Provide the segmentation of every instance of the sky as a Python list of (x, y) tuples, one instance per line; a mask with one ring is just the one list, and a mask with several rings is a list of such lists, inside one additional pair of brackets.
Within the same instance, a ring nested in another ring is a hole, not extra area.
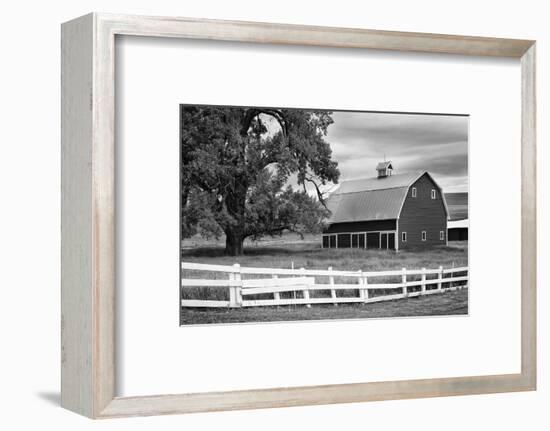
[(327, 139), (333, 151), (332, 158), (338, 162), (341, 175), (340, 181), (377, 176), (375, 169), (378, 162), (391, 159), (395, 174), (416, 171), (428, 170), (445, 192), (468, 192), (468, 116), (358, 112), (333, 112), (334, 125), (329, 126)]
[[(375, 168), (378, 163), (385, 160), (391, 161), (395, 174), (417, 171), (428, 171), (445, 192), (468, 192), (468, 116), (460, 115), (386, 113), (374, 112), (352, 112), (334, 111), (332, 115), (334, 123), (329, 126), (326, 141), (330, 144), (332, 151), (332, 159), (338, 162), (340, 173), (340, 181), (374, 177), (377, 174)], [(272, 134), (280, 128), (275, 120), (264, 116), (263, 120)], [(331, 184), (321, 187), (321, 191), (328, 193), (336, 190), (338, 185)], [(295, 188), (303, 188), (297, 184), (297, 178), (294, 174), (287, 182)], [(306, 188), (309, 194), (316, 196), (314, 186), (306, 182)]]

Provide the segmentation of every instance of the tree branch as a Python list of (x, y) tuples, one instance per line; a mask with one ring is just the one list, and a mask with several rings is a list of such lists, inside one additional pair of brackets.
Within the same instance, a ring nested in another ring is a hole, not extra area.
[(245, 137), (248, 135), (248, 131), (253, 120), (257, 115), (264, 114), (272, 117), (276, 119), (280, 126), (285, 137), (288, 136), (288, 126), (283, 115), (281, 111), (272, 109), (258, 108), (254, 108), (246, 111), (246, 113), (242, 121), (242, 126), (240, 132), (241, 136)]
[(310, 177), (306, 175), (308, 174), (304, 175), (304, 180), (309, 182), (313, 184), (316, 190), (318, 198), (321, 204), (327, 209), (326, 202), (320, 189), (319, 186), (315, 180), (311, 177)]
[(292, 225), (285, 225), (283, 226), (273, 227), (268, 229), (250, 230), (245, 232), (245, 237), (250, 237), (250, 236), (254, 237), (258, 235), (271, 235), (278, 234), (286, 230), (298, 234), (303, 239), (304, 237), (302, 233), (294, 228)]

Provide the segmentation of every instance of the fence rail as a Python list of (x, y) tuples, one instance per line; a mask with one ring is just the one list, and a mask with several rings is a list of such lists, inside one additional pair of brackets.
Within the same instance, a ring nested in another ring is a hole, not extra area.
[[(181, 278), (181, 287), (184, 293), (186, 289), (204, 287), (229, 290), (229, 300), (182, 299), (181, 303), (182, 307), (225, 307), (234, 308), (259, 306), (304, 305), (309, 307), (313, 304), (370, 303), (440, 293), (452, 290), (468, 288), (469, 271), (468, 267), (425, 269), (407, 269), (371, 272), (334, 270), (330, 267), (326, 270), (265, 268), (242, 267), (238, 264), (231, 266), (181, 262), (182, 271), (202, 271), (228, 274), (227, 279), (215, 279)], [(335, 277), (357, 279), (356, 283), (335, 283)], [(330, 297), (311, 297), (310, 292), (325, 291), (330, 292)], [(399, 278), (398, 282), (375, 282), (376, 278), (386, 278), (390, 277)], [(274, 295), (268, 299), (248, 299), (253, 295), (267, 295)], [(399, 293), (373, 294), (377, 291), (398, 289)], [(358, 292), (352, 296), (337, 296), (340, 291)], [(265, 275), (270, 277), (243, 279), (243, 275)], [(295, 292), (293, 298), (281, 298), (281, 293)], [(329, 283), (318, 283), (318, 278), (327, 278)], [(301, 292), (301, 297), (296, 296), (296, 292)], [(421, 279), (411, 281), (411, 277)], [(279, 275), (289, 276), (284, 278)]]

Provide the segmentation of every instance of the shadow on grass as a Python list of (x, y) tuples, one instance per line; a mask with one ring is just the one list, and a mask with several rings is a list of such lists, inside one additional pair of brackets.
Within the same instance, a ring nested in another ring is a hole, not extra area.
[[(313, 252), (323, 250), (314, 248), (304, 249), (297, 249), (278, 247), (251, 247), (249, 248), (244, 248), (244, 255), (247, 256), (280, 255), (291, 255), (304, 252)], [(218, 247), (202, 247), (193, 249), (183, 250), (183, 256), (196, 257), (206, 257), (211, 258), (228, 256), (225, 252), (224, 248)]]
[[(252, 257), (257, 256), (281, 256), (304, 255), (320, 256), (327, 255), (337, 255), (341, 257), (351, 257), (368, 255), (377, 256), (385, 256), (409, 254), (462, 254), (467, 255), (467, 246), (460, 245), (421, 247), (411, 248), (397, 252), (393, 250), (364, 249), (350, 248), (329, 249), (323, 248), (315, 244), (306, 244), (283, 246), (261, 246), (245, 247), (243, 255)], [(183, 258), (188, 257), (204, 257), (208, 258), (231, 257), (225, 253), (224, 247), (212, 247), (207, 246), (181, 250)]]

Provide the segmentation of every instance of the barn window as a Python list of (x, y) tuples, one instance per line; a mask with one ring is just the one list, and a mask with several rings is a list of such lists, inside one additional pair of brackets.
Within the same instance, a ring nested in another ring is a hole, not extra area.
[(415, 198), (417, 197), (417, 191), (416, 187), (413, 187), (412, 190), (412, 197)]
[(407, 240), (407, 232), (402, 232), (402, 242), (406, 242)]
[(426, 241), (427, 237), (427, 235), (426, 231), (422, 231), (421, 235), (422, 241)]
[(431, 191), (431, 199), (436, 199), (436, 191), (437, 190), (433, 189)]
[(444, 240), (445, 239), (444, 236), (444, 231), (440, 231), (440, 240)]

